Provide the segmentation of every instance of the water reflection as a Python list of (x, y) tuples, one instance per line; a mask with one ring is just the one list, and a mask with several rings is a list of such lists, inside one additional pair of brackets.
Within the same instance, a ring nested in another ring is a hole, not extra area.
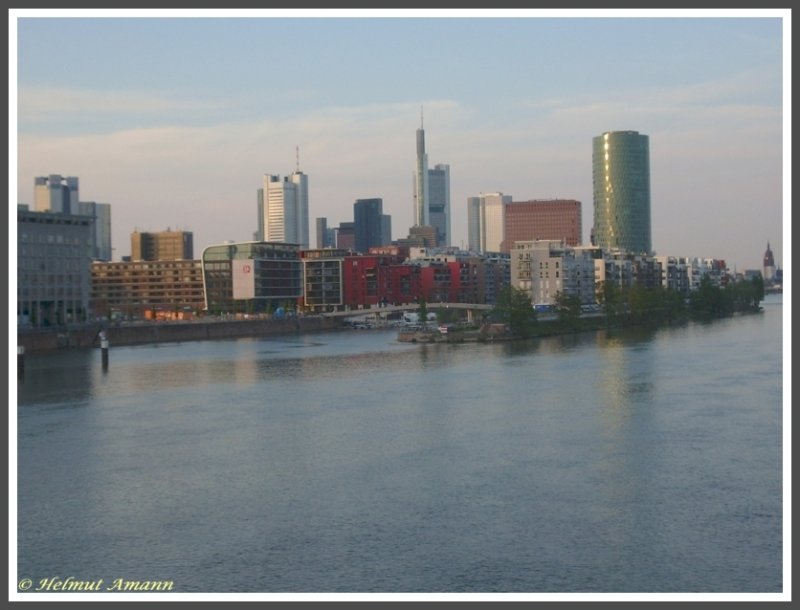
[(651, 329), (641, 328), (621, 331), (617, 330), (600, 330), (595, 334), (594, 339), (597, 346), (602, 349), (602, 395), (607, 406), (606, 412), (610, 421), (619, 423), (630, 417), (633, 407), (637, 404), (645, 404), (654, 391), (654, 377), (652, 343), (657, 331)]
[(91, 372), (93, 364), (100, 370), (100, 350), (89, 350), (81, 349), (63, 353), (27, 354), (24, 375), (17, 380), (17, 400), (19, 404), (42, 403), (65, 403), (81, 401), (91, 396), (93, 381)]

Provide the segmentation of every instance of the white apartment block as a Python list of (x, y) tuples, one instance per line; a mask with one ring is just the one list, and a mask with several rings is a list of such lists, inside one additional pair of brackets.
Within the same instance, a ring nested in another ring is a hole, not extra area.
[(516, 241), (510, 256), (512, 286), (530, 293), (532, 304), (554, 304), (559, 293), (570, 296), (577, 295), (582, 303), (595, 303), (595, 262), (594, 255), (597, 249), (565, 246), (563, 241), (557, 240)]

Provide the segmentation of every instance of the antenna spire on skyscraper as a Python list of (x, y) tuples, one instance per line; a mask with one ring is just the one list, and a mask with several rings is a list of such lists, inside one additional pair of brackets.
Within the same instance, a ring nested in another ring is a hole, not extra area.
[(424, 116), (423, 107), (421, 104), (421, 129), (424, 129)]
[(296, 145), (296, 171), (299, 172), (299, 145)]

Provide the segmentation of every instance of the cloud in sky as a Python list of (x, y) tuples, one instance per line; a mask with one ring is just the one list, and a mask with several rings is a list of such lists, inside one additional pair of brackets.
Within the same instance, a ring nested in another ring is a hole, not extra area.
[(19, 90), (18, 102), (19, 112), (18, 119), (23, 123), (30, 125), (39, 122), (71, 120), (76, 117), (82, 118), (94, 116), (98, 114), (109, 114), (124, 116), (131, 113), (158, 114), (177, 111), (185, 106), (181, 102), (158, 96), (151, 96), (135, 91), (84, 90), (67, 88), (27, 87)]
[[(519, 200), (559, 197), (580, 199), (583, 206), (583, 234), (587, 241), (592, 221), (591, 139), (608, 130), (634, 130), (650, 136), (654, 248), (662, 254), (721, 257), (740, 268), (758, 266), (768, 239), (782, 264), (782, 146), (781, 69), (779, 64), (759, 67), (734, 63), (701, 78), (627, 79), (607, 88), (556, 83), (515, 81), (497, 89), (497, 75), (486, 75), (490, 83), (467, 70), (468, 87), (455, 74), (439, 73), (443, 85), (452, 81), (451, 95), (419, 95), (411, 80), (405, 95), (384, 95), (383, 90), (397, 90), (398, 82), (359, 84), (358, 74), (342, 65), (329, 81), (341, 80), (344, 93), (317, 79), (300, 77), (303, 67), (264, 70), (261, 83), (256, 69), (250, 91), (247, 86), (192, 91), (185, 86), (162, 90), (155, 86), (53, 84), (20, 77), (17, 185), (18, 201), (32, 203), (33, 177), (53, 173), (80, 177), (81, 199), (111, 203), (115, 258), (129, 253), (131, 231), (181, 227), (194, 231), (196, 249), (228, 239), (249, 240), (256, 228), (256, 192), (265, 173), (286, 175), (294, 170), (298, 145), (301, 169), (310, 176), (311, 237), (314, 217), (328, 216), (330, 226), (352, 219), (352, 203), (360, 197), (383, 197), (385, 213), (392, 214), (393, 237), (404, 237), (411, 222), (415, 134), (423, 106), (429, 164), (450, 164), (454, 244), (466, 243), (466, 197), (501, 190)], [(678, 72), (665, 49), (661, 70)], [(337, 63), (333, 46), (325, 63), (333, 70)], [(558, 52), (547, 55), (558, 67)], [(391, 78), (405, 77), (394, 69)]]

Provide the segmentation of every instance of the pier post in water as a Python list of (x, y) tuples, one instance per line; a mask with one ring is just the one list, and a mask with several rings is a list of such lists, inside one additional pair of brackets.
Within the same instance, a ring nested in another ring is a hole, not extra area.
[(101, 352), (102, 366), (103, 370), (107, 370), (109, 358), (108, 354), (109, 346), (109, 342), (104, 331), (99, 332), (100, 340)]

